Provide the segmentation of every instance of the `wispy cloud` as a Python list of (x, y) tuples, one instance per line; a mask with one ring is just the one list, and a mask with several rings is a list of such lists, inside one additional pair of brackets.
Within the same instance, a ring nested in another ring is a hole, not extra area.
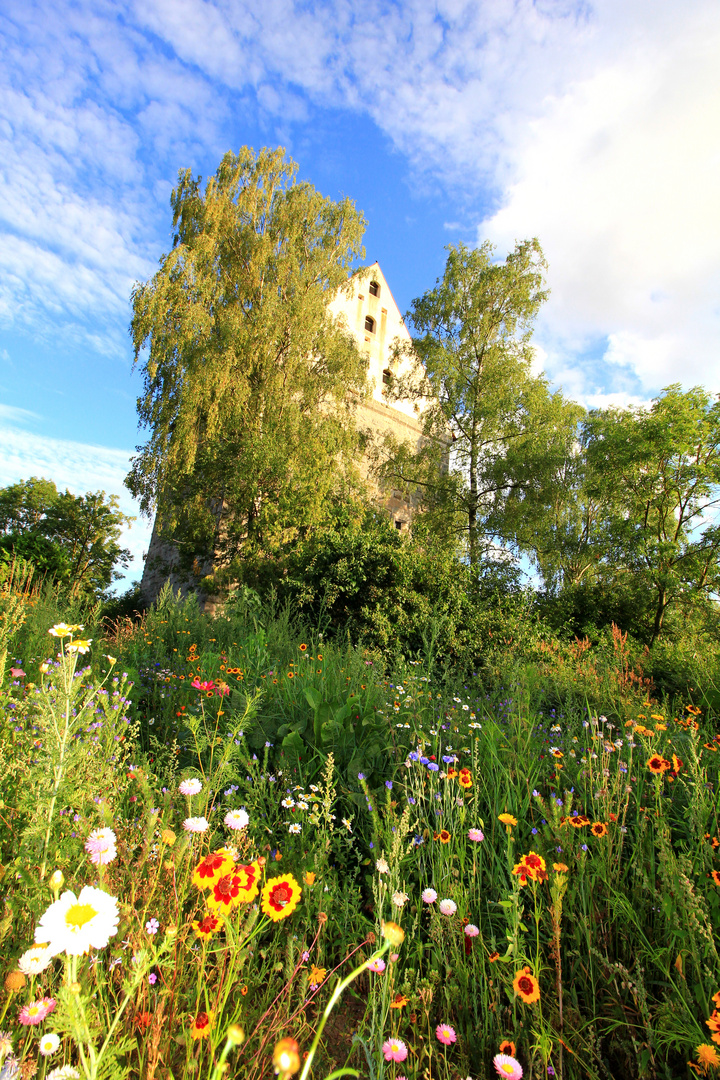
[[(716, 195), (720, 94), (715, 73), (720, 45), (720, 10), (714, 0), (696, 0), (679, 14), (676, 0), (436, 0), (264, 0), (67, 0), (52, 6), (35, 0), (7, 0), (0, 29), (6, 47), (0, 68), (0, 107), (7, 120), (0, 128), (0, 320), (77, 335), (102, 333), (105, 351), (122, 350), (130, 283), (151, 273), (168, 241), (166, 200), (178, 164), (216, 158), (239, 138), (246, 111), (284, 131), (299, 130), (326, 106), (368, 114), (407, 160), (418, 185), (430, 177), (452, 196), (457, 235), (494, 239), (503, 249), (522, 237), (538, 235), (549, 257), (552, 297), (543, 317), (541, 340), (552, 376), (575, 366), (579, 394), (615, 392), (597, 379), (625, 379), (622, 393), (646, 394), (675, 379), (717, 385), (717, 364), (712, 345), (720, 329), (716, 298), (720, 281), (720, 208)], [(595, 361), (580, 361), (593, 343)]]

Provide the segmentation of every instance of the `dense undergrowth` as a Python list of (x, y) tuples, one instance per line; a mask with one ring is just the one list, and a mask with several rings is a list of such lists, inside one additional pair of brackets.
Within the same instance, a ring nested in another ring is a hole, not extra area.
[[(99, 612), (60, 607), (54, 592), (9, 584), (1, 601), (0, 861), (2, 868), (2, 1075), (112, 1077), (326, 1076), (346, 1066), (365, 1078), (458, 1080), (495, 1075), (501, 1050), (531, 1077), (674, 1078), (720, 1067), (720, 964), (714, 932), (720, 920), (720, 830), (717, 801), (719, 747), (711, 675), (681, 699), (662, 697), (652, 676), (654, 657), (615, 628), (590, 640), (563, 640), (522, 616), (490, 619), (479, 663), (466, 672), (428, 647), (403, 658), (301, 627), (286, 610), (265, 606), (248, 590), (213, 619), (167, 592), (143, 618), (102, 624)], [(702, 659), (678, 650), (673, 661), (687, 687), (696, 685)], [(341, 978), (350, 980), (326, 1022), (323, 1014)], [(388, 921), (400, 925), (403, 934), (382, 936)]]

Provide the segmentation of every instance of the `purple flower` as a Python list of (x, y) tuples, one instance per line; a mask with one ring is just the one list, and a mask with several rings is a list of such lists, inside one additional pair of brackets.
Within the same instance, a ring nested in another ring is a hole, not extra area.
[(438, 764), (434, 762), (430, 762), (427, 767), (429, 771), (433, 771), (434, 772), (439, 770), (439, 766)]
[(154, 972), (149, 975), (149, 981), (150, 985), (154, 985), (155, 984), (157, 980), (157, 976)]
[(158, 932), (159, 928), (159, 923), (157, 919), (153, 917), (146, 922), (145, 926), (146, 932), (150, 935), (154, 935)]
[(358, 774), (358, 780), (362, 781), (363, 780), (365, 779), (365, 774), (361, 772), (359, 773)]
[(417, 762), (419, 759), (419, 755), (416, 751), (411, 751), (408, 756), (410, 760)]
[(419, 759), (420, 763), (424, 765), (428, 765), (430, 760), (426, 757), (420, 757)]
[(392, 790), (393, 785), (392, 781), (388, 780), (386, 782), (385, 780), (385, 785), (388, 790)]

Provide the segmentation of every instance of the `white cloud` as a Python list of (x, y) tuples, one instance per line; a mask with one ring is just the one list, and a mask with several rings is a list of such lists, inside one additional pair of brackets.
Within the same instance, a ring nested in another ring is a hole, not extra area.
[[(15, 410), (5, 407), (0, 410), (0, 488), (34, 476), (51, 479), (59, 490), (69, 490), (76, 495), (83, 495), (90, 491), (104, 490), (108, 496), (118, 495), (120, 511), (137, 519), (123, 531), (121, 539), (122, 546), (129, 548), (133, 556), (131, 565), (124, 573), (125, 584), (141, 578), (143, 567), (142, 555), (148, 550), (151, 531), (151, 525), (139, 516), (138, 506), (122, 483), (130, 467), (130, 452), (46, 437), (29, 432), (12, 425), (25, 419), (26, 410)], [(117, 584), (123, 589), (123, 581)]]
[(552, 294), (542, 318), (541, 339), (556, 367), (566, 364), (573, 350), (599, 336), (608, 338), (604, 362), (633, 372), (640, 390), (653, 393), (674, 381), (720, 389), (717, 349), (720, 321), (716, 300), (720, 283), (720, 212), (716, 181), (720, 158), (720, 88), (716, 75), (720, 38), (720, 17), (710, 20), (701, 4), (659, 38), (653, 33), (643, 43), (631, 38), (614, 56), (601, 54), (586, 77), (570, 84), (562, 95), (546, 101), (544, 115), (530, 124), (511, 152), (517, 174), (505, 194), (503, 206), (482, 224), (480, 232), (507, 248), (516, 238), (538, 234), (549, 260)]

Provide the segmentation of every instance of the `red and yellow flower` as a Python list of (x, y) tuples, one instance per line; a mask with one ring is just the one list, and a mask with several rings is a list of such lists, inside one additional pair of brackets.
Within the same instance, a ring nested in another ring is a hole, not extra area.
[(200, 940), (208, 940), (216, 933), (220, 930), (223, 924), (222, 919), (217, 914), (209, 913), (199, 920), (193, 921), (192, 926)]
[(284, 919), (293, 913), (302, 896), (302, 888), (292, 874), (285, 874), (268, 880), (262, 890), (261, 907), (262, 912), (275, 922)]
[(513, 982), (513, 988), (518, 996), (527, 1004), (534, 1003), (540, 999), (540, 990), (538, 981), (533, 974), (530, 966), (525, 966), (521, 971), (517, 973)]
[(212, 1027), (214, 1015), (212, 1011), (208, 1012), (200, 1012), (194, 1019), (190, 1031), (190, 1035), (193, 1040), (200, 1040), (209, 1037)]
[(214, 884), (212, 891), (207, 899), (208, 906), (214, 911), (230, 911), (244, 903), (249, 903), (258, 895), (259, 887), (260, 868), (258, 862), (234, 867)]
[(217, 851), (206, 855), (197, 866), (193, 874), (192, 882), (196, 887), (201, 889), (212, 888), (216, 883), (233, 869), (233, 859), (226, 853)]

